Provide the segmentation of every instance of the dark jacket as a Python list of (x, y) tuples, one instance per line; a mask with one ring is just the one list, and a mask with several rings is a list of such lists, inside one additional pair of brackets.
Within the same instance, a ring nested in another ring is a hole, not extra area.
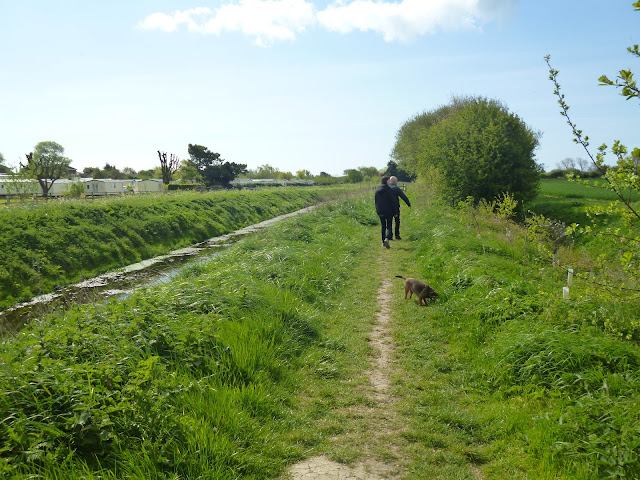
[(401, 188), (396, 184), (390, 184), (390, 188), (393, 195), (393, 211), (394, 215), (399, 214), (400, 210), (400, 199), (401, 197), (408, 207), (412, 207), (409, 200)]
[(386, 184), (382, 184), (377, 187), (375, 191), (375, 202), (376, 212), (379, 216), (392, 217), (393, 215), (394, 209), (393, 205), (396, 200), (394, 196), (391, 191), (391, 188)]

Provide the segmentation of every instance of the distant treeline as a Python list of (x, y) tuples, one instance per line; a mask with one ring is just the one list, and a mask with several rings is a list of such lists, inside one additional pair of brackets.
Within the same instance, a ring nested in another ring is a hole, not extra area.
[(578, 176), (581, 178), (602, 178), (602, 173), (597, 170), (582, 170), (574, 168), (570, 168), (568, 169), (554, 169), (548, 172), (542, 172), (541, 175), (542, 178), (564, 178), (569, 175)]

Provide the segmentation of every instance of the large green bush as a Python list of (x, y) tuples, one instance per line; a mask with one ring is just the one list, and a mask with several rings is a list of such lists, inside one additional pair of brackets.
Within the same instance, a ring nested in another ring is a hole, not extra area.
[(416, 117), (405, 124), (398, 133), (393, 153), (401, 167), (425, 180), (430, 178), (445, 198), (454, 202), (472, 197), (477, 201), (482, 199), (491, 201), (505, 193), (510, 193), (520, 204), (535, 197), (539, 182), (540, 167), (535, 161), (534, 152), (538, 144), (538, 136), (519, 118), (498, 101), (481, 98), (454, 99), (452, 104)]

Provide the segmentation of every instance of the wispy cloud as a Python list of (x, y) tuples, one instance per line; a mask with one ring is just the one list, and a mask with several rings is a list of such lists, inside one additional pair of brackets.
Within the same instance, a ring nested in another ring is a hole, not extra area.
[(257, 45), (267, 46), (280, 41), (291, 40), (311, 26), (318, 25), (327, 30), (344, 34), (369, 31), (381, 34), (386, 42), (409, 41), (416, 37), (441, 31), (467, 31), (480, 30), (483, 24), (502, 17), (516, 6), (517, 0), (407, 0), (395, 1), (369, 0), (337, 0), (323, 10), (318, 10), (310, 0), (238, 0), (214, 9), (201, 7), (170, 13), (153, 13), (139, 23), (138, 28), (173, 32), (184, 24), (189, 31), (219, 35), (225, 32), (239, 32), (253, 38)]
[(179, 26), (184, 24), (189, 31), (205, 34), (214, 34), (219, 35), (225, 32), (238, 32), (253, 38), (256, 45), (263, 46), (268, 46), (276, 42), (295, 39), (296, 35), (302, 32), (316, 21), (313, 4), (303, 0), (239, 0), (238, 2), (226, 4), (216, 9), (201, 7), (180, 11), (176, 11), (170, 14), (160, 13), (153, 13), (138, 24), (139, 28), (152, 30), (157, 29), (169, 32), (175, 31)]
[(370, 0), (356, 0), (351, 2), (339, 1), (317, 13), (318, 22), (328, 30), (345, 34), (357, 31), (371, 31), (381, 34), (386, 42), (408, 41), (416, 37), (441, 31), (468, 31), (479, 30), (484, 23), (492, 20), (503, 13), (515, 0), (404, 0), (400, 2), (385, 2)]
[(171, 14), (159, 13), (161, 12), (151, 14), (138, 24), (138, 28), (149, 30), (161, 30), (167, 32), (173, 32), (182, 24), (186, 24), (188, 29), (194, 31), (198, 31), (203, 20), (206, 21), (213, 13), (210, 8), (202, 7), (180, 11), (176, 11)]

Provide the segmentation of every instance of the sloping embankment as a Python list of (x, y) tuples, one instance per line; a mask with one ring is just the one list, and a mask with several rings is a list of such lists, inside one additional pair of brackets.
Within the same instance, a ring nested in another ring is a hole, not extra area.
[(53, 291), (57, 286), (71, 283), (119, 267), (145, 259), (253, 224), (278, 215), (291, 212), (317, 202), (321, 191), (316, 188), (289, 188), (258, 191), (221, 191), (206, 193), (182, 193), (105, 199), (90, 201), (65, 201), (21, 206), (0, 210), (0, 224), (2, 228), (0, 239), (0, 307), (6, 307), (36, 295)]

